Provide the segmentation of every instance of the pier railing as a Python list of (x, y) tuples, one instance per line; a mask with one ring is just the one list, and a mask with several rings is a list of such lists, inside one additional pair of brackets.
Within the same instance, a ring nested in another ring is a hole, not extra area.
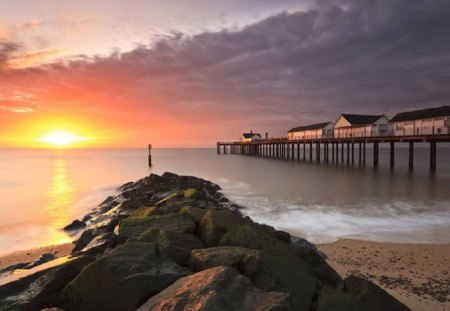
[(271, 158), (279, 159), (300, 160), (308, 160), (313, 161), (314, 157), (317, 162), (355, 163), (355, 144), (358, 144), (358, 161), (359, 165), (366, 165), (366, 144), (373, 144), (373, 166), (378, 168), (379, 162), (379, 144), (384, 143), (389, 144), (390, 150), (390, 168), (393, 169), (395, 165), (395, 143), (409, 143), (408, 167), (411, 171), (414, 166), (414, 144), (421, 142), (429, 143), (430, 147), (430, 172), (436, 172), (436, 155), (437, 143), (450, 142), (450, 134), (432, 134), (430, 135), (386, 136), (352, 137), (330, 137), (299, 139), (289, 139), (285, 138), (269, 139), (265, 139), (248, 142), (234, 141), (225, 141), (217, 142), (217, 154), (238, 154)]

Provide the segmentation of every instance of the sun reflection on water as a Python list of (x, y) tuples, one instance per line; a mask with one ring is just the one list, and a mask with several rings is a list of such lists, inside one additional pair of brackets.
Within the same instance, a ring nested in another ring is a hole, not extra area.
[(70, 242), (71, 238), (61, 229), (71, 222), (70, 207), (73, 205), (75, 197), (74, 189), (73, 185), (69, 179), (67, 173), (65, 160), (61, 159), (56, 160), (52, 181), (46, 193), (47, 203), (45, 206), (45, 212), (50, 223), (51, 229), (50, 236), (45, 242), (45, 244), (60, 244)]

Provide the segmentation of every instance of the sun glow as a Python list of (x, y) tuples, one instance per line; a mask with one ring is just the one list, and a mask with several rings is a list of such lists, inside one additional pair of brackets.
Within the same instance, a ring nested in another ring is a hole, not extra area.
[(62, 130), (56, 130), (48, 133), (44, 136), (38, 139), (38, 141), (50, 144), (54, 146), (61, 147), (62, 147), (73, 144), (79, 142), (89, 140), (89, 138), (81, 136), (79, 136), (70, 132)]

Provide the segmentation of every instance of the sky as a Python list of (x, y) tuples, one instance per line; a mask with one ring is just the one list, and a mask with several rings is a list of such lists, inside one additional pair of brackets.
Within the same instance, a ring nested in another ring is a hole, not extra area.
[(292, 127), (335, 120), (340, 113), (383, 114), (390, 116), (402, 111), (450, 104), (450, 0), (237, 0), (223, 1), (201, 0), (111, 0), (107, 1), (25, 0), (0, 0), (0, 147), (43, 147), (42, 137), (55, 130), (64, 130), (84, 138), (79, 146), (94, 147), (141, 147), (151, 143), (157, 147), (213, 147), (216, 141), (236, 139), (244, 131), (268, 132), (270, 137), (282, 135)]

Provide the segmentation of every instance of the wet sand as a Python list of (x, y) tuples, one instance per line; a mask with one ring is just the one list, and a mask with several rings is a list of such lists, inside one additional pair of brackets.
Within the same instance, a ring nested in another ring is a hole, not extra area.
[(437, 245), (433, 244), (412, 244), (380, 243), (345, 239), (329, 244), (317, 245), (319, 249), (328, 256), (328, 262), (343, 278), (351, 274), (369, 279), (383, 288), (414, 311), (427, 311), (432, 310), (441, 311), (450, 310), (450, 244)]
[(66, 256), (70, 254), (73, 247), (73, 243), (65, 243), (67, 244), (44, 246), (40, 247), (26, 250), (21, 250), (9, 253), (0, 254), (0, 270), (11, 265), (26, 262), (31, 262), (36, 260), (43, 254), (48, 253), (52, 253), (57, 258)]

